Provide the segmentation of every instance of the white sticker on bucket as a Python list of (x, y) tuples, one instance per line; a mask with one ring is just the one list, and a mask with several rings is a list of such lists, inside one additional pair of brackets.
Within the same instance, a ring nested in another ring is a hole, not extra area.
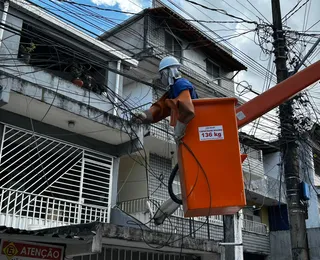
[(223, 126), (221, 125), (219, 126), (213, 126), (199, 127), (198, 129), (200, 141), (217, 140), (223, 140), (224, 138)]
[(236, 115), (238, 119), (238, 120), (242, 120), (246, 117), (244, 113), (241, 111), (236, 114)]

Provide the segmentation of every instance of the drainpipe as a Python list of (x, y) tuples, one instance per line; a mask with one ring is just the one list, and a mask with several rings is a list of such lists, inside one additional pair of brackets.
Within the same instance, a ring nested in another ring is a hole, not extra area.
[(4, 2), (4, 7), (2, 16), (1, 21), (2, 27), (1, 25), (0, 32), (0, 48), (2, 44), (4, 31), (7, 18), (7, 16), (9, 9), (9, 2), (8, 0)]
[[(116, 74), (115, 91), (115, 96), (116, 94), (115, 101), (115, 105), (113, 114), (116, 115), (117, 115), (117, 106), (120, 105), (116, 103), (118, 103), (118, 98), (117, 96), (119, 95), (120, 87), (120, 74), (118, 73)], [(118, 60), (117, 63), (117, 71), (120, 71), (121, 69), (121, 60)]]

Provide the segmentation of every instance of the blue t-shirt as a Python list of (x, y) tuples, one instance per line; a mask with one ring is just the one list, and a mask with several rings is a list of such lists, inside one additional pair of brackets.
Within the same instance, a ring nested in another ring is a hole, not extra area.
[(178, 78), (172, 86), (170, 86), (169, 94), (169, 98), (172, 99), (177, 98), (180, 94), (181, 92), (185, 90), (189, 90), (190, 91), (190, 95), (192, 99), (198, 99), (198, 96), (192, 84), (188, 80), (183, 78)]

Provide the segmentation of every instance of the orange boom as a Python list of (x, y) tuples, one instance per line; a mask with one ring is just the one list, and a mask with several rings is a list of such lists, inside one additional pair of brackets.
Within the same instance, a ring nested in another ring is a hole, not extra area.
[(188, 89), (184, 91), (175, 99), (168, 99), (167, 93), (147, 111), (152, 115), (154, 123), (171, 115), (171, 125), (175, 126), (177, 120), (188, 125), (178, 152), (178, 160), (182, 193), (182, 200), (185, 216), (190, 217), (227, 214), (234, 214), (246, 205), (242, 166), (242, 162), (246, 159), (246, 155), (241, 155), (238, 134), (238, 129), (251, 122), (288, 100), (313, 83), (320, 79), (320, 61), (294, 75), (236, 109), (235, 105), (238, 101), (234, 98), (191, 99)]
[(234, 214), (246, 205), (242, 168), (241, 164), (245, 160), (246, 155), (240, 155), (240, 148), (238, 136), (238, 129), (258, 118), (288, 100), (313, 83), (320, 79), (320, 60), (300, 72), (294, 75), (241, 106), (235, 109), (236, 98), (221, 98), (193, 100), (195, 116), (188, 125), (183, 142), (179, 147), (179, 158), (178, 158), (180, 173), (183, 206), (186, 217), (204, 216), (226, 214)]

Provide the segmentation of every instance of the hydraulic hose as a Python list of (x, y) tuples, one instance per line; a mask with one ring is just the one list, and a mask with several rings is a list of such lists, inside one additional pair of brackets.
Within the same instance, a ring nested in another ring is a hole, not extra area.
[(172, 187), (174, 179), (179, 169), (179, 168), (178, 164), (176, 164), (171, 173), (169, 177), (168, 186), (168, 191), (170, 196), (172, 200), (178, 204), (182, 205), (182, 200), (178, 198), (177, 197), (174, 193), (173, 191), (173, 187)]

